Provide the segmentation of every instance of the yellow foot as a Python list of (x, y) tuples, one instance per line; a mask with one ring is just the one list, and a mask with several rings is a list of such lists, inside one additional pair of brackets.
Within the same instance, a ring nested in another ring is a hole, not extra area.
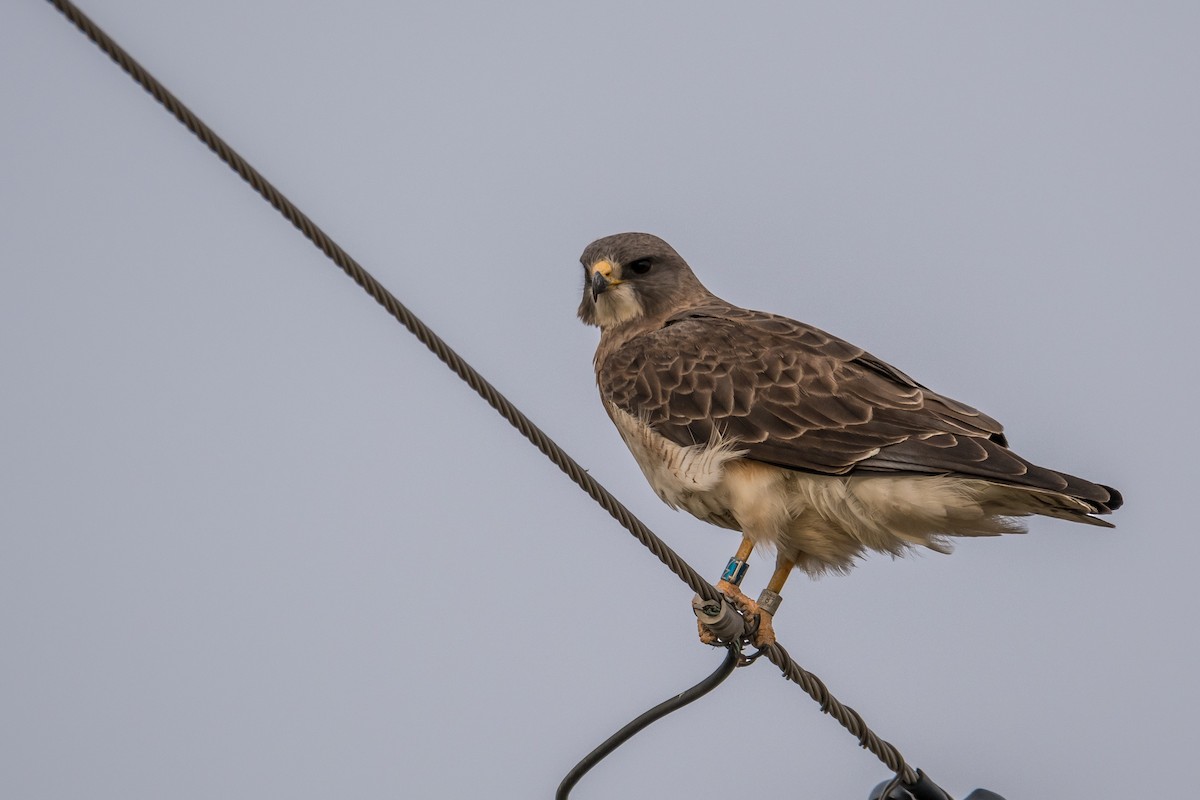
[(717, 636), (709, 629), (701, 621), (697, 620), (700, 641), (704, 644), (712, 646), (719, 646), (720, 642)]
[(716, 588), (725, 595), (737, 610), (745, 617), (748, 627), (751, 631), (751, 642), (755, 647), (760, 649), (775, 643), (776, 639), (773, 627), (773, 618), (771, 614), (762, 610), (756, 602), (752, 600), (736, 586), (723, 580), (716, 583)]
[(751, 602), (747, 596), (742, 592), (738, 586), (727, 581), (723, 580), (719, 580), (716, 585), (717, 590), (729, 598), (732, 602), (736, 602), (735, 598), (741, 598), (747, 602)]
[(757, 629), (752, 636), (752, 642), (757, 649), (762, 649), (776, 643), (776, 637), (773, 628), (773, 616), (769, 613), (759, 610), (758, 612), (758, 624)]

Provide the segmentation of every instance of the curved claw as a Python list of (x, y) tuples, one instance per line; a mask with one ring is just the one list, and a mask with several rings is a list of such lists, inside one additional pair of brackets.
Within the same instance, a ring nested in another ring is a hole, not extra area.
[(698, 631), (701, 643), (712, 646), (721, 646), (722, 644), (717, 636), (699, 620), (697, 620)]
[[(775, 643), (776, 639), (773, 627), (773, 618), (770, 613), (762, 609), (758, 603), (752, 600), (735, 585), (723, 580), (717, 583), (716, 587), (745, 618), (750, 642), (760, 650)], [(703, 632), (700, 638), (704, 641)]]

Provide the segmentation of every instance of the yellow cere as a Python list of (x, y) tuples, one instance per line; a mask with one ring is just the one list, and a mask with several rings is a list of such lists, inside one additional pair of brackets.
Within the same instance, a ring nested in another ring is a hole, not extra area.
[(593, 273), (599, 273), (607, 278), (611, 278), (614, 268), (613, 264), (607, 260), (599, 260), (592, 266)]

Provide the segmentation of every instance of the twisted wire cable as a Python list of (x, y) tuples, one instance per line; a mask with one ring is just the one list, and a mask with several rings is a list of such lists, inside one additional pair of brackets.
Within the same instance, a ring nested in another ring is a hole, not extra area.
[(806, 670), (796, 663), (778, 642), (763, 648), (763, 655), (780, 669), (786, 679), (797, 684), (819, 705), (821, 710), (835, 719), (858, 739), (860, 746), (876, 755), (904, 784), (914, 784), (918, 778), (917, 774), (906, 762), (895, 746), (877, 736), (854, 709), (839, 702), (830, 692), (821, 679)]
[(65, 0), (48, 0), (125, 71), (328, 257), (545, 455), (699, 595), (711, 602), (719, 602), (720, 596), (716, 589), (653, 533), (614, 496), (434, 332), (216, 133), (78, 8)]
[[(722, 595), (525, 415), (345, 251), (318, 226), (75, 5), (67, 0), (47, 0), (293, 225), (500, 414), (697, 594), (709, 602), (722, 602)], [(820, 704), (821, 710), (831, 715), (907, 784), (918, 779), (894, 746), (877, 737), (854, 710), (839, 704), (820, 680), (797, 665), (778, 643), (765, 650), (767, 657)]]

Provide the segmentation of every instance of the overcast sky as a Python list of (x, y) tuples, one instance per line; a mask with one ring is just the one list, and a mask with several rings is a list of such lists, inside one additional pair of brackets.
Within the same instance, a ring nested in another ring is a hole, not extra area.
[[(1200, 539), (1194, 522), (1200, 214), (1200, 7), (1190, 3), (473, 3), (85, 0), (83, 8), (704, 574), (717, 578), (738, 539), (658, 502), (600, 408), (589, 363), (598, 333), (576, 322), (582, 247), (606, 233), (643, 229), (670, 240), (712, 290), (734, 302), (803, 319), (867, 348), (928, 385), (1000, 418), (1014, 447), (1033, 461), (1120, 487), (1127, 500), (1114, 532), (1038, 518), (1027, 536), (961, 542), (953, 556), (869, 557), (850, 576), (789, 582), (775, 628), (794, 656), (956, 798), (981, 785), (1012, 799), (1178, 796), (1195, 783)], [(547, 798), (575, 761), (635, 714), (705, 676), (722, 657), (696, 641), (689, 591), (43, 1), (11, 0), (0, 7), (0, 652), (0, 796), (15, 798)], [(582, 781), (574, 798), (775, 796), (862, 799), (887, 770), (764, 661), (629, 743)], [(759, 557), (745, 585), (755, 595), (771, 571)]]

